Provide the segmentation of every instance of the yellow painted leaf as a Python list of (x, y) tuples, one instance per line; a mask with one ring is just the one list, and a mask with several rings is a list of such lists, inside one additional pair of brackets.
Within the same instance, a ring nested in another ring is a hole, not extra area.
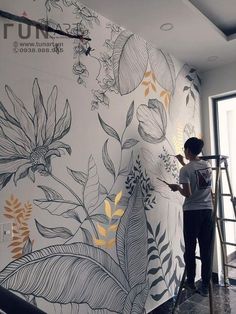
[(149, 87), (145, 89), (145, 91), (144, 95), (147, 96), (149, 92)]
[(20, 237), (17, 237), (15, 235), (12, 239), (12, 241), (15, 241), (20, 240)]
[(14, 205), (14, 209), (17, 209), (21, 207), (21, 203), (19, 201), (18, 203)]
[(147, 81), (143, 81), (142, 84), (142, 85), (147, 86), (151, 83)]
[(167, 92), (163, 90), (160, 94), (161, 97), (163, 97), (166, 93)]
[(11, 194), (10, 199), (12, 202), (14, 200), (14, 196), (15, 195)]
[(112, 239), (108, 241), (107, 240), (106, 247), (109, 249), (111, 249), (115, 244), (116, 239), (114, 239), (116, 238)]
[(157, 92), (156, 91), (156, 88), (154, 84), (152, 82), (151, 84), (153, 91)]
[(15, 210), (16, 215), (17, 214), (23, 211), (25, 209), (22, 208), (18, 208), (20, 209)]
[(14, 219), (14, 216), (13, 216), (9, 214), (4, 213), (4, 215), (5, 217), (10, 219)]
[(98, 246), (102, 246), (106, 245), (106, 241), (101, 239), (95, 239), (97, 238), (93, 239), (94, 244)]
[(124, 210), (122, 209), (117, 209), (113, 214), (113, 216), (117, 216), (121, 217), (124, 213)]
[(7, 207), (5, 205), (4, 210), (10, 213), (14, 210), (11, 209), (13, 208)]
[(110, 225), (109, 230), (110, 231), (116, 232), (116, 231), (118, 227), (118, 225)]
[(26, 231), (22, 233), (21, 236), (29, 235), (29, 231)]
[(7, 200), (5, 201), (8, 206), (12, 206), (12, 203), (9, 201)]
[(15, 255), (14, 254), (13, 258), (17, 259), (21, 257), (22, 255), (22, 253), (19, 253)]
[(146, 71), (144, 77), (149, 77), (151, 75), (151, 71), (148, 71), (147, 73)]
[(112, 215), (112, 211), (111, 206), (108, 200), (106, 200), (104, 201), (105, 205), (105, 213), (108, 218), (111, 219)]
[(12, 198), (14, 199), (13, 203), (14, 205), (18, 202), (19, 202), (18, 198), (14, 198), (16, 199)]
[(107, 230), (99, 224), (97, 224), (97, 228), (99, 233), (100, 234), (105, 237), (107, 236)]
[(22, 242), (24, 242), (29, 239), (29, 236), (28, 235), (26, 236), (22, 239)]
[(24, 231), (25, 230), (29, 231), (28, 227), (20, 227), (20, 230)]
[(117, 205), (121, 199), (122, 195), (122, 191), (121, 191), (116, 195), (115, 200), (115, 205)]
[(13, 246), (12, 247), (18, 246), (22, 244), (22, 242), (19, 242), (16, 241), (12, 242), (9, 246), (9, 247)]
[(11, 253), (16, 253), (22, 251), (22, 247), (17, 247), (12, 250), (11, 249)]

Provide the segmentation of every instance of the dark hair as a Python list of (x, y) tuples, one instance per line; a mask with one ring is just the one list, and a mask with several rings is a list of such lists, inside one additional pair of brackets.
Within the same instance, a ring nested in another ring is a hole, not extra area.
[(188, 148), (190, 152), (194, 155), (198, 155), (201, 152), (204, 145), (204, 144), (203, 140), (199, 139), (195, 137), (192, 137), (190, 138), (185, 142), (184, 147), (186, 149)]

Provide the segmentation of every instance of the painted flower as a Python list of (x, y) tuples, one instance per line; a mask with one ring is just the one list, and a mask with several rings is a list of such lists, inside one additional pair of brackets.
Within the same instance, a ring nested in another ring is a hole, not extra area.
[(167, 121), (167, 117), (166, 112), (162, 103), (156, 99), (149, 99), (148, 106), (143, 104), (138, 107), (137, 112), (137, 118), (139, 122), (138, 131), (143, 140), (147, 142), (155, 144), (161, 142), (165, 139), (166, 133)]
[(5, 90), (13, 106), (13, 115), (10, 114), (0, 101), (0, 190), (8, 183), (12, 176), (16, 185), (18, 180), (28, 176), (34, 181), (35, 177), (34, 173), (37, 171), (43, 175), (48, 175), (51, 171), (51, 156), (61, 156), (61, 149), (65, 149), (70, 155), (71, 151), (70, 146), (60, 141), (69, 131), (71, 124), (71, 108), (67, 99), (65, 105), (61, 118), (57, 119), (56, 114), (56, 103), (58, 91), (56, 86), (54, 86), (48, 99), (46, 105), (44, 103), (40, 88), (37, 79), (35, 79), (33, 85), (32, 91), (33, 95), (33, 114), (28, 111), (24, 104), (13, 92), (10, 87), (6, 85)]

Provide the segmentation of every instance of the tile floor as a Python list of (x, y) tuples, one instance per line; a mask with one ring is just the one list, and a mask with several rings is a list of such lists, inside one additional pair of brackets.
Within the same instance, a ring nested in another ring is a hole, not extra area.
[[(226, 288), (215, 284), (213, 287), (213, 294), (214, 314), (236, 314), (236, 286), (231, 286)], [(209, 305), (209, 297), (203, 297), (197, 293), (190, 295), (184, 290), (182, 293), (182, 302), (179, 307), (175, 312), (175, 314), (210, 314)], [(156, 309), (149, 314), (172, 314), (173, 306), (174, 304), (172, 299)]]
[[(229, 268), (229, 276), (231, 285), (228, 287), (223, 287), (216, 284), (213, 285), (213, 294), (214, 314), (236, 314), (236, 268)], [(209, 305), (209, 297), (203, 297), (198, 293), (192, 294), (185, 290), (182, 291), (180, 306), (175, 312), (175, 314), (210, 314)], [(174, 300), (170, 300), (154, 310), (150, 314), (172, 314), (174, 304)], [(229, 264), (236, 265), (236, 260), (235, 260)]]

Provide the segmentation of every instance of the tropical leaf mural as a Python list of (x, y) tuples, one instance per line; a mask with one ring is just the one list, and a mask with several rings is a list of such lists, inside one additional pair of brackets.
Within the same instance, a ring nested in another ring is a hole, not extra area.
[[(103, 250), (84, 243), (76, 243), (64, 245), (56, 245), (41, 249), (28, 254), (9, 264), (0, 274), (0, 284), (4, 287), (8, 289), (20, 292), (25, 295), (31, 295), (43, 298), (49, 302), (65, 304), (70, 303), (87, 303), (93, 309), (99, 310), (104, 308), (118, 313), (143, 313), (148, 290), (148, 286), (146, 280), (147, 256), (147, 235), (146, 218), (143, 206), (142, 199), (141, 189), (139, 183), (130, 198), (128, 206), (120, 221), (117, 231), (117, 254), (119, 263), (116, 263), (112, 257)], [(122, 193), (118, 193), (114, 202), (118, 204)], [(106, 213), (109, 217), (111, 213), (109, 206), (106, 204)], [(136, 230), (141, 228), (141, 238)], [(120, 215), (119, 208), (113, 215)], [(139, 251), (136, 246), (137, 240), (139, 243)]]

